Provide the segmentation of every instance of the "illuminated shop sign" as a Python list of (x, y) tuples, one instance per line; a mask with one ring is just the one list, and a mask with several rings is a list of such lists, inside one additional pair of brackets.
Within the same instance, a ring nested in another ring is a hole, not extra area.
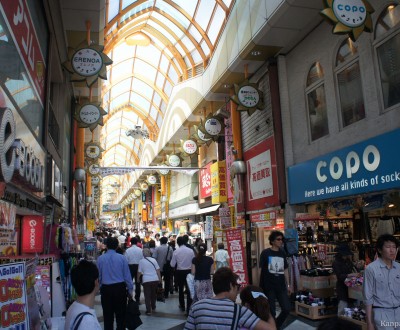
[(289, 194), (291, 204), (304, 203), (315, 201), (328, 199), (399, 188), (400, 186), (400, 156), (398, 152), (394, 152), (393, 147), (393, 143), (400, 140), (400, 129), (396, 130), (337, 151), (288, 168)]
[[(25, 187), (29, 187), (30, 191), (42, 192), (44, 187), (43, 180), (43, 166), (39, 157), (34, 150), (33, 147), (27, 144), (21, 139), (16, 139), (16, 125), (13, 113), (9, 108), (0, 108), (0, 181), (3, 181), (7, 183), (11, 181), (22, 184)], [(43, 159), (43, 154), (39, 156)]]

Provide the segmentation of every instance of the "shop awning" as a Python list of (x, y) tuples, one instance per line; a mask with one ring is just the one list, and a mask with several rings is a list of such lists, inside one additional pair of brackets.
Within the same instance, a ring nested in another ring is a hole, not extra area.
[(196, 215), (207, 213), (213, 212), (217, 210), (220, 206), (220, 204), (216, 204), (218, 205), (214, 205), (209, 207), (199, 209), (196, 213)]

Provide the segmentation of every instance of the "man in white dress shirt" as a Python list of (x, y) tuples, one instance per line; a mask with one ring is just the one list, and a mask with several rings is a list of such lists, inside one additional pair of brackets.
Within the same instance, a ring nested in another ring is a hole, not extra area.
[(186, 278), (187, 274), (191, 273), (192, 261), (195, 255), (193, 250), (185, 246), (184, 238), (181, 236), (177, 238), (177, 243), (179, 247), (174, 251), (171, 262), (171, 267), (173, 268), (176, 266), (175, 276), (178, 287), (179, 295), (179, 307), (181, 311), (185, 311), (185, 306), (184, 291), (186, 288), (187, 301), (186, 308), (186, 312), (188, 315), (192, 300), (189, 289), (187, 285)]
[(134, 238), (131, 238), (131, 247), (126, 250), (125, 255), (129, 265), (129, 268), (131, 275), (135, 282), (135, 297), (134, 297), (137, 303), (140, 303), (141, 288), (141, 284), (137, 282), (137, 277), (138, 267), (139, 261), (143, 258), (143, 254), (142, 249), (137, 246), (138, 240), (136, 237), (132, 237)]

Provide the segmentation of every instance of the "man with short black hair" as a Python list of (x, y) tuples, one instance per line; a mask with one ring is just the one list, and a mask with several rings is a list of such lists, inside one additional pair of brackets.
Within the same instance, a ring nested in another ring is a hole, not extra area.
[(247, 329), (264, 330), (276, 330), (273, 318), (269, 318), (268, 323), (257, 317), (252, 311), (244, 306), (240, 306), (235, 303), (240, 287), (238, 280), (238, 275), (234, 273), (229, 267), (222, 267), (215, 272), (212, 282), (215, 297), (203, 299), (193, 304), (190, 310), (184, 329), (188, 330), (201, 329), (217, 329), (222, 330), (239, 329), (243, 328)]
[(272, 247), (263, 250), (260, 256), (260, 266), (261, 270), (260, 281), (260, 286), (268, 298), (271, 312), (274, 318), (276, 317), (276, 307), (275, 302), (278, 301), (282, 311), (276, 319), (276, 325), (279, 330), (281, 328), (286, 318), (289, 314), (291, 309), (289, 297), (291, 290), (289, 279), (288, 266), (285, 253), (283, 249), (284, 237), (283, 233), (279, 231), (273, 231), (269, 236), (269, 241)]
[(367, 330), (392, 330), (397, 328), (400, 323), (400, 264), (395, 261), (398, 250), (399, 244), (398, 240), (391, 234), (384, 234), (379, 236), (376, 243), (376, 247), (379, 257), (367, 266), (364, 273), (363, 290), (367, 324)]
[(136, 302), (140, 304), (141, 286), (141, 285), (137, 280), (138, 265), (140, 260), (144, 258), (143, 257), (142, 249), (137, 246), (138, 240), (136, 237), (132, 237), (134, 238), (131, 238), (131, 247), (126, 250), (125, 255), (126, 258), (128, 262), (129, 268), (131, 275), (135, 282), (135, 297)]
[(99, 257), (97, 261), (99, 272), (101, 299), (101, 304), (103, 309), (104, 325), (104, 330), (113, 330), (114, 316), (115, 315), (117, 330), (125, 330), (125, 319), (127, 300), (127, 290), (129, 296), (132, 296), (133, 288), (133, 283), (126, 257), (116, 252), (119, 244), (118, 239), (114, 237), (112, 237), (107, 240), (107, 252)]
[(179, 298), (179, 307), (181, 311), (185, 311), (185, 304), (184, 289), (186, 289), (187, 300), (186, 309), (186, 313), (188, 313), (192, 300), (187, 284), (186, 277), (190, 272), (191, 274), (192, 261), (195, 255), (193, 250), (185, 246), (185, 242), (183, 237), (179, 236), (177, 239), (177, 243), (179, 247), (173, 252), (173, 254), (170, 265), (173, 269), (176, 265), (177, 267), (175, 273), (176, 282), (178, 286)]
[(69, 308), (66, 315), (65, 328), (67, 330), (89, 329), (94, 330), (100, 330), (101, 328), (94, 309), (95, 297), (99, 289), (99, 272), (95, 264), (86, 260), (82, 260), (75, 266), (71, 269), (71, 282), (77, 294), (76, 300)]

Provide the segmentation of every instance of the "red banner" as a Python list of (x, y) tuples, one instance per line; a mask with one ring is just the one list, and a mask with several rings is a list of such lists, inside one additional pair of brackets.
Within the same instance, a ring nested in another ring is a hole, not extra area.
[(44, 244), (43, 240), (44, 228), (44, 216), (23, 216), (22, 221), (22, 253), (39, 253), (43, 252), (43, 248)]
[(212, 163), (208, 163), (204, 168), (200, 169), (200, 175), (199, 173), (200, 178), (199, 182), (200, 188), (200, 198), (203, 199), (211, 196), (211, 172), (210, 168)]
[(240, 229), (233, 229), (231, 230), (226, 230), (226, 237), (231, 268), (239, 277), (238, 283), (240, 283), (242, 287), (248, 286), (248, 280), (247, 265), (243, 243), (241, 231)]
[(15, 42), (20, 55), (37, 93), (39, 101), (44, 105), (45, 81), (45, 62), (41, 51), (36, 33), (29, 11), (26, 0), (11, 0), (7, 1), (1, 1), (0, 8), (3, 13), (6, 17)]

